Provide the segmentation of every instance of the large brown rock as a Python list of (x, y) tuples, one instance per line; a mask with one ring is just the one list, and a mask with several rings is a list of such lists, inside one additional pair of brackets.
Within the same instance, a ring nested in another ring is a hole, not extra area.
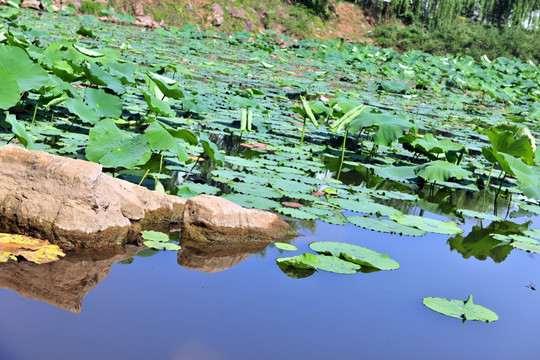
[(272, 213), (256, 209), (246, 209), (223, 198), (207, 195), (202, 195), (188, 199), (186, 204), (182, 226), (182, 238), (203, 242), (209, 241), (214, 242), (245, 242), (278, 240), (299, 235), (279, 216)]
[(81, 247), (99, 247), (113, 245), (136, 239), (142, 227), (163, 223), (179, 221), (183, 213), (185, 200), (150, 190), (110, 176), (103, 173), (101, 165), (85, 161), (56, 156), (40, 151), (32, 151), (9, 145), (0, 147), (0, 232), (20, 233), (48, 240), (64, 249), (71, 249)]

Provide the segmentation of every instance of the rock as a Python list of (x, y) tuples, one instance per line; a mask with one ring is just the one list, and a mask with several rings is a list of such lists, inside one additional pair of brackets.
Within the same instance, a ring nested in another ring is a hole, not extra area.
[(144, 248), (131, 245), (124, 247), (117, 247), (97, 250), (93, 249), (86, 249), (70, 253), (58, 261), (39, 265), (28, 261), (0, 263), (0, 287), (8, 288), (25, 297), (46, 302), (62, 309), (75, 313), (80, 313), (83, 299), (91, 290), (109, 274), (112, 264), (134, 256)]
[(178, 251), (177, 257), (177, 261), (180, 266), (193, 270), (197, 270), (207, 273), (214, 273), (226, 270), (245, 260), (254, 254), (260, 253), (264, 248), (270, 244), (270, 241), (247, 242), (235, 243), (207, 242), (203, 243), (196, 241), (181, 239), (182, 249)]
[(109, 246), (136, 240), (141, 229), (152, 225), (180, 221), (184, 210), (185, 200), (153, 191), (122, 180), (111, 177), (103, 173), (101, 165), (85, 161), (56, 156), (40, 151), (31, 151), (11, 145), (0, 147), (0, 232), (19, 233), (48, 240), (66, 250), (77, 248)]
[(277, 240), (298, 235), (281, 217), (275, 214), (256, 209), (246, 209), (223, 198), (207, 195), (201, 195), (187, 200), (184, 213), (182, 227), (182, 238), (202, 242), (222, 242), (229, 243)]
[(21, 2), (19, 6), (22, 8), (29, 8), (37, 10), (43, 10), (44, 8), (43, 3), (42, 5), (41, 1), (35, 0), (25, 0)]
[(210, 20), (213, 26), (219, 26), (223, 25), (224, 21), (224, 16), (225, 14), (222, 8), (219, 4), (215, 3), (212, 4), (212, 8), (215, 12), (210, 16)]
[(232, 17), (233, 17), (245, 20), (246, 18), (246, 14), (245, 10), (242, 9), (242, 10), (232, 7), (227, 6), (226, 9)]

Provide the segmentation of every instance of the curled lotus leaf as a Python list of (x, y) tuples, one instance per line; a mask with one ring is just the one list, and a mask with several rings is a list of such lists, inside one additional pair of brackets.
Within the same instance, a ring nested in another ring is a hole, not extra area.
[(16, 260), (16, 256), (21, 256), (32, 262), (39, 264), (57, 261), (59, 256), (63, 256), (65, 255), (59, 247), (50, 243), (46, 240), (42, 240), (23, 235), (0, 233), (0, 262), (5, 262), (11, 259)]

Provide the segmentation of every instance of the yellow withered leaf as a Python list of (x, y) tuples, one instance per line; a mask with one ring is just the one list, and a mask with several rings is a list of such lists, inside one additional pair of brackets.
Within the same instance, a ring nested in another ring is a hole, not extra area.
[(0, 233), (0, 262), (6, 262), (10, 259), (16, 260), (16, 256), (21, 256), (32, 262), (39, 264), (57, 261), (59, 256), (63, 256), (65, 255), (59, 247), (50, 243), (46, 240), (42, 240), (23, 235)]

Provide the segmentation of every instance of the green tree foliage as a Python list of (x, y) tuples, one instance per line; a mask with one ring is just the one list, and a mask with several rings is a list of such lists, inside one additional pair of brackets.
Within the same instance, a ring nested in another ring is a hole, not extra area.
[(511, 26), (521, 26), (527, 29), (537, 29), (539, 24), (540, 0), (516, 0), (512, 1), (506, 0), (393, 0), (389, 1), (379, 0), (356, 0), (355, 2), (374, 14), (378, 14), (380, 19), (384, 17), (398, 17), (410, 23), (422, 23), (432, 30), (450, 25), (459, 17), (469, 18), (500, 27)]

